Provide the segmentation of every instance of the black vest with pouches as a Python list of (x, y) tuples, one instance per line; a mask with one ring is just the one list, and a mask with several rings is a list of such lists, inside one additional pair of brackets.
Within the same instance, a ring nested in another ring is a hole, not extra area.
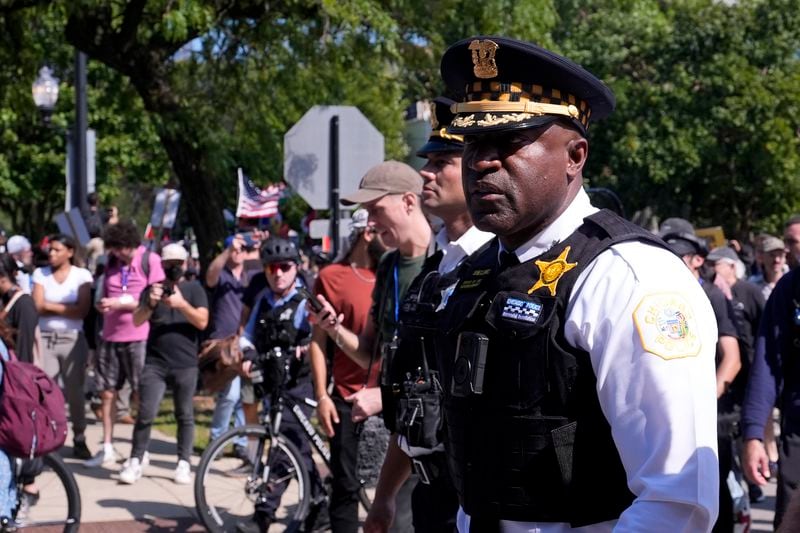
[[(442, 317), (436, 350), (445, 391), (446, 444), (451, 471), (463, 507), (476, 523), (490, 524), (500, 519), (533, 522), (566, 522), (575, 527), (616, 519), (635, 499), (627, 487), (626, 476), (607, 421), (602, 412), (596, 392), (596, 380), (588, 353), (567, 343), (564, 336), (565, 311), (576, 279), (598, 254), (617, 243), (636, 240), (663, 247), (663, 242), (643, 229), (605, 210), (591, 216), (568, 238), (532, 260), (499, 272), (497, 239), (481, 254), (476, 254), (459, 272), (459, 283), (450, 297)], [(449, 394), (458, 339), (460, 332), (477, 332), (489, 337), (482, 393), (463, 398)]]

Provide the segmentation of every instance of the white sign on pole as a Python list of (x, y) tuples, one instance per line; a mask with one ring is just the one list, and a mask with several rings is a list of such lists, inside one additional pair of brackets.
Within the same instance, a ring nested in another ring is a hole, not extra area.
[(284, 179), (313, 209), (328, 209), (330, 190), (330, 120), (336, 115), (339, 119), (339, 190), (342, 197), (356, 190), (361, 179), (368, 169), (384, 161), (384, 137), (355, 106), (314, 106), (284, 135)]
[(180, 201), (181, 193), (174, 189), (165, 188), (157, 189), (155, 198), (154, 207), (150, 223), (153, 228), (169, 229), (173, 228), (176, 220)]
[[(86, 129), (86, 145), (87, 151), (86, 155), (87, 171), (87, 187), (86, 191), (87, 195), (96, 190), (96, 171), (95, 167), (96, 145), (96, 132), (92, 129)], [(65, 210), (69, 210), (72, 203), (72, 181), (74, 149), (71, 135), (67, 136), (67, 151), (65, 175), (66, 179), (65, 204)]]
[(60, 213), (55, 216), (55, 221), (59, 229), (60, 233), (71, 236), (84, 246), (89, 242), (90, 237), (79, 209), (75, 207), (69, 211)]

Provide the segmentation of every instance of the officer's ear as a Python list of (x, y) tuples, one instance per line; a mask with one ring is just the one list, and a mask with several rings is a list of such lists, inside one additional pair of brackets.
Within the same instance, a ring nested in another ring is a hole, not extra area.
[(588, 141), (576, 132), (568, 142), (566, 149), (568, 158), (566, 171), (569, 178), (582, 177), (582, 170), (588, 157)]

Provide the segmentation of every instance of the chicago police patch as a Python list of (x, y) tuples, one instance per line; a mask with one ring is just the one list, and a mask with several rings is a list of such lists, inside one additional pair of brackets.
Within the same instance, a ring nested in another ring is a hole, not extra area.
[(691, 307), (682, 295), (671, 293), (657, 293), (644, 296), (634, 311), (633, 316), (634, 322), (644, 349), (666, 360), (687, 357), (693, 357), (699, 354), (701, 346), (701, 341), (698, 334), (698, 325)]
[(502, 308), (501, 316), (508, 319), (531, 323), (536, 323), (540, 316), (543, 306), (539, 303), (533, 301), (518, 299), (519, 298), (508, 297), (505, 301)]

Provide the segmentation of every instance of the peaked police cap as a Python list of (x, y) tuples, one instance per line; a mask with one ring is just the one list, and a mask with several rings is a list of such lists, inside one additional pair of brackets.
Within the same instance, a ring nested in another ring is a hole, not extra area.
[(615, 108), (615, 99), (611, 90), (599, 79), (579, 65), (566, 58), (531, 43), (503, 37), (489, 36), (476, 36), (455, 43), (444, 53), (441, 64), (441, 74), (449, 91), (460, 96), (459, 101), (452, 109), (456, 115), (447, 131), (454, 134), (476, 134), (541, 126), (555, 120), (562, 120), (572, 124), (584, 135), (591, 122), (607, 117)]

